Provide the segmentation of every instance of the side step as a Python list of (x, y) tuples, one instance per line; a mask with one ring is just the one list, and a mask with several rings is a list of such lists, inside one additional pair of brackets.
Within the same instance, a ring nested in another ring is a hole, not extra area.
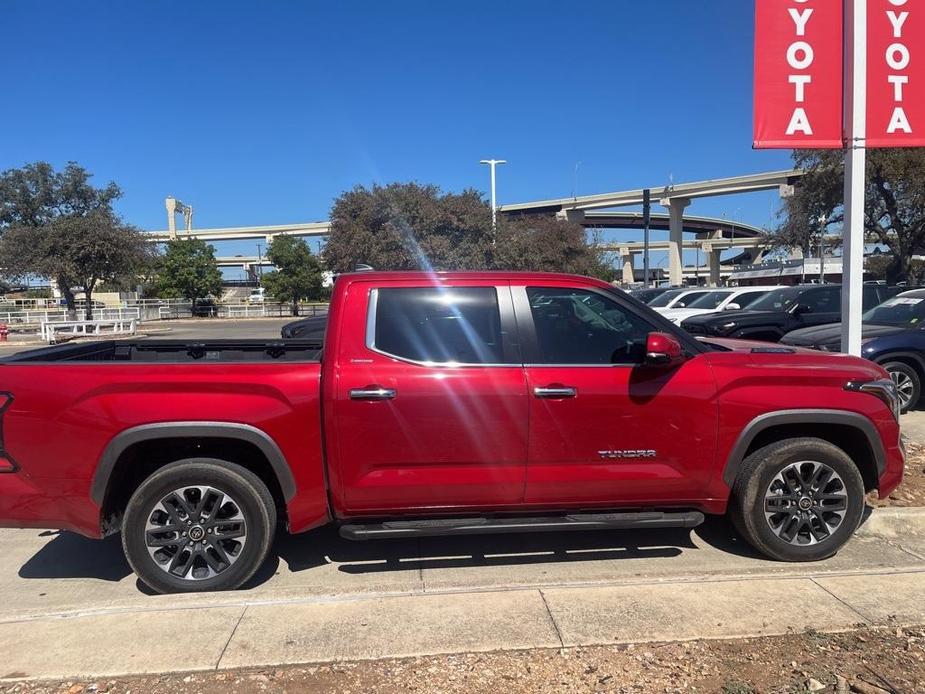
[(641, 512), (589, 513), (544, 517), (472, 518), (448, 519), (400, 520), (368, 524), (350, 523), (340, 526), (339, 533), (343, 538), (351, 540), (364, 540), (407, 537), (472, 535), (529, 532), (549, 532), (609, 529), (692, 528), (704, 523), (704, 515), (697, 511), (680, 512)]

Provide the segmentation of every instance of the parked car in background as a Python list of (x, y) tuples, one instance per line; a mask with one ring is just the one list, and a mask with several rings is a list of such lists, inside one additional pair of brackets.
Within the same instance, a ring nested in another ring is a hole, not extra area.
[(648, 306), (660, 313), (669, 308), (685, 308), (692, 299), (696, 296), (712, 290), (705, 288), (676, 288), (664, 293), (648, 302)]
[(326, 331), (328, 320), (328, 316), (325, 312), (323, 315), (313, 316), (288, 323), (281, 328), (281, 337), (284, 339), (323, 340)]
[[(896, 384), (904, 411), (914, 408), (920, 400), (923, 382), (925, 378), (925, 288), (904, 292), (885, 301), (864, 314), (862, 334), (862, 356), (884, 367)], [(841, 346), (841, 323), (835, 323), (791, 331), (780, 342), (790, 345), (808, 347), (830, 352), (838, 352)]]
[(191, 315), (194, 317), (216, 317), (218, 310), (218, 306), (216, 300), (211, 297), (206, 297), (208, 298), (197, 299), (191, 308)]
[(632, 297), (643, 303), (647, 304), (657, 297), (676, 288), (676, 287), (667, 286), (663, 287), (654, 287), (631, 290), (629, 293)]
[(779, 287), (772, 286), (770, 287), (727, 288), (718, 288), (699, 295), (689, 302), (685, 308), (667, 308), (660, 313), (677, 325), (689, 317), (727, 310), (739, 310), (747, 308), (756, 301)]
[(248, 303), (254, 303), (261, 304), (265, 302), (265, 288), (260, 287), (252, 290), (248, 298)]
[[(748, 309), (696, 316), (682, 320), (681, 327), (695, 335), (719, 336), (777, 342), (786, 334), (799, 328), (821, 325), (840, 320), (842, 286), (833, 284), (821, 285), (799, 285), (775, 290), (751, 304)], [(863, 310), (868, 310), (900, 292), (901, 288), (882, 285), (863, 285)]]

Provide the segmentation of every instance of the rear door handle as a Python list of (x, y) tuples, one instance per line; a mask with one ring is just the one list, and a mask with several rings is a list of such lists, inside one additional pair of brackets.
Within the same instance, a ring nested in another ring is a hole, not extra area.
[(573, 398), (577, 396), (577, 388), (573, 387), (562, 386), (554, 385), (556, 386), (538, 387), (534, 388), (534, 394), (536, 398), (553, 399)]
[(396, 389), (390, 389), (377, 386), (367, 386), (367, 387), (349, 390), (349, 396), (351, 400), (387, 400), (394, 399), (397, 394)]

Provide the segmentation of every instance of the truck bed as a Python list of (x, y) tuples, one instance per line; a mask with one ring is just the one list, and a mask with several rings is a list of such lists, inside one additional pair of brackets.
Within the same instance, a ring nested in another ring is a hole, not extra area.
[(207, 363), (212, 362), (232, 363), (249, 362), (305, 362), (320, 361), (323, 344), (321, 340), (238, 340), (231, 339), (202, 341), (156, 340), (122, 341), (111, 340), (60, 345), (25, 351), (0, 360), (0, 363), (96, 362), (170, 363), (197, 362)]

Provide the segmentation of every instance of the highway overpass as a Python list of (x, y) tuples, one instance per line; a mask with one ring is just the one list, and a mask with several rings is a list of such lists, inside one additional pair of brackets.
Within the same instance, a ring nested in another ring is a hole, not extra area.
[[(709, 260), (710, 282), (718, 281), (720, 274), (719, 252), (731, 247), (747, 249), (747, 257), (756, 262), (760, 257), (766, 232), (760, 228), (734, 220), (684, 215), (684, 211), (695, 199), (778, 189), (782, 195), (792, 194), (792, 189), (804, 172), (793, 169), (743, 176), (649, 188), (651, 200), (667, 209), (668, 213), (653, 213), (650, 217), (650, 229), (669, 231), (669, 241), (650, 243), (650, 250), (668, 250), (669, 276), (671, 284), (681, 284), (685, 274), (682, 258), (684, 248), (700, 248)], [(589, 228), (640, 229), (644, 226), (641, 212), (621, 211), (613, 208), (642, 205), (645, 189), (633, 190), (503, 205), (497, 209), (501, 215), (554, 214)], [(166, 242), (173, 238), (197, 238), (212, 242), (264, 239), (268, 244), (275, 236), (326, 237), (330, 232), (330, 221), (320, 221), (300, 224), (198, 229), (178, 233), (170, 229), (150, 232), (155, 242)], [(609, 250), (621, 253), (624, 277), (632, 277), (633, 256), (643, 251), (640, 242), (610, 244)], [(244, 262), (237, 258), (222, 258), (222, 264), (255, 267), (258, 261)], [(697, 239), (691, 242), (683, 242), (683, 232), (697, 234)], [(717, 243), (723, 238), (734, 242), (727, 246)]]

